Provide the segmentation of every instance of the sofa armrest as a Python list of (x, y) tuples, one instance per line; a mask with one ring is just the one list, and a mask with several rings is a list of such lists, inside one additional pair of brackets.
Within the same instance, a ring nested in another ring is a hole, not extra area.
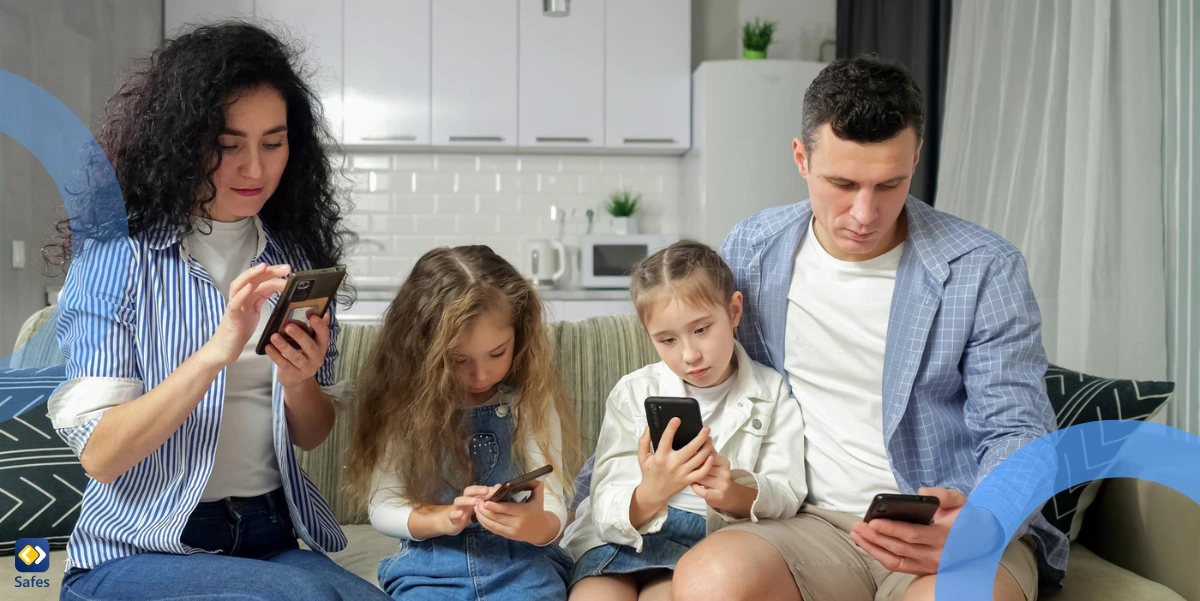
[(1168, 587), (1188, 600), (1200, 600), (1200, 572), (1197, 568), (1197, 559), (1200, 555), (1200, 506), (1181, 493), (1153, 482), (1129, 479), (1111, 479), (1104, 483), (1094, 504), (1088, 511), (1080, 541), (1099, 556), (1115, 564)]

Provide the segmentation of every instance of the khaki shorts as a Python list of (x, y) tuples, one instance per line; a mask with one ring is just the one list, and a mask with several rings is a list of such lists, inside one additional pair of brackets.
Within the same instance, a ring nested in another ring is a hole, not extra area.
[[(860, 518), (853, 515), (805, 505), (797, 516), (783, 520), (765, 520), (757, 523), (743, 522), (725, 528), (752, 533), (767, 541), (783, 556), (805, 601), (901, 601), (906, 590), (917, 577), (910, 574), (891, 572), (853, 542), (849, 535), (850, 529)], [(1038, 573), (1033, 548), (1028, 540), (1020, 539), (1010, 544), (1005, 551), (1000, 563), (1016, 580), (1023, 591), (1027, 601), (1035, 601), (1037, 597)]]

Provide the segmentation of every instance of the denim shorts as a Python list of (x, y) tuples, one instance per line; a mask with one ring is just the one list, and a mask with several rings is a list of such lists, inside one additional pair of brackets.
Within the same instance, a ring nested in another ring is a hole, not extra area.
[(635, 574), (646, 571), (673, 570), (680, 558), (706, 536), (706, 518), (690, 512), (674, 508), (668, 508), (668, 517), (660, 531), (643, 536), (643, 547), (641, 553), (628, 546), (610, 543), (589, 550), (583, 554), (575, 564), (569, 582), (570, 588), (585, 577), (613, 574)]

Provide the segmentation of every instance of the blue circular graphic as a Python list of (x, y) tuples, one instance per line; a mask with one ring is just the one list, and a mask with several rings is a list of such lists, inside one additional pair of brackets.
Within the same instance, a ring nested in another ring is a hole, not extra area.
[[(29, 151), (49, 173), (63, 199), (73, 235), (73, 251), (76, 256), (84, 250), (83, 238), (93, 232), (102, 232), (106, 236), (128, 236), (128, 219), (122, 194), (112, 167), (89, 128), (68, 108), (52, 95), (26, 79), (0, 69), (0, 133), (11, 137)], [(23, 368), (40, 367), (63, 362), (55, 341), (55, 327), (43, 327), (36, 336), (15, 353), (0, 360), (0, 368)], [(102, 313), (114, 310), (103, 303), (95, 303), (96, 318), (116, 317)], [(0, 406), (0, 422), (14, 417), (17, 408)], [(127, 262), (122, 262), (121, 269), (128, 269)], [(41, 237), (44, 232), (31, 233)]]
[(1200, 503), (1200, 438), (1178, 429), (1158, 424), (1138, 421), (1103, 420), (1073, 426), (1047, 435), (1015, 452), (987, 476), (972, 493), (952, 527), (943, 552), (936, 583), (935, 600), (990, 601), (997, 568), (1005, 547), (1028, 518), (1056, 493), (1089, 481), (1106, 478), (1132, 478), (1156, 482), (1186, 495), (1194, 502)]

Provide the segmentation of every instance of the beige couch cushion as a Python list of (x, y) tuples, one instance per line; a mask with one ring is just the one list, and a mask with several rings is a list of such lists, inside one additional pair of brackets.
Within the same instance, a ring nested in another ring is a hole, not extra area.
[(1168, 588), (1117, 566), (1101, 558), (1080, 544), (1076, 543), (1070, 546), (1069, 565), (1062, 592), (1045, 598), (1052, 601), (1187, 601)]

